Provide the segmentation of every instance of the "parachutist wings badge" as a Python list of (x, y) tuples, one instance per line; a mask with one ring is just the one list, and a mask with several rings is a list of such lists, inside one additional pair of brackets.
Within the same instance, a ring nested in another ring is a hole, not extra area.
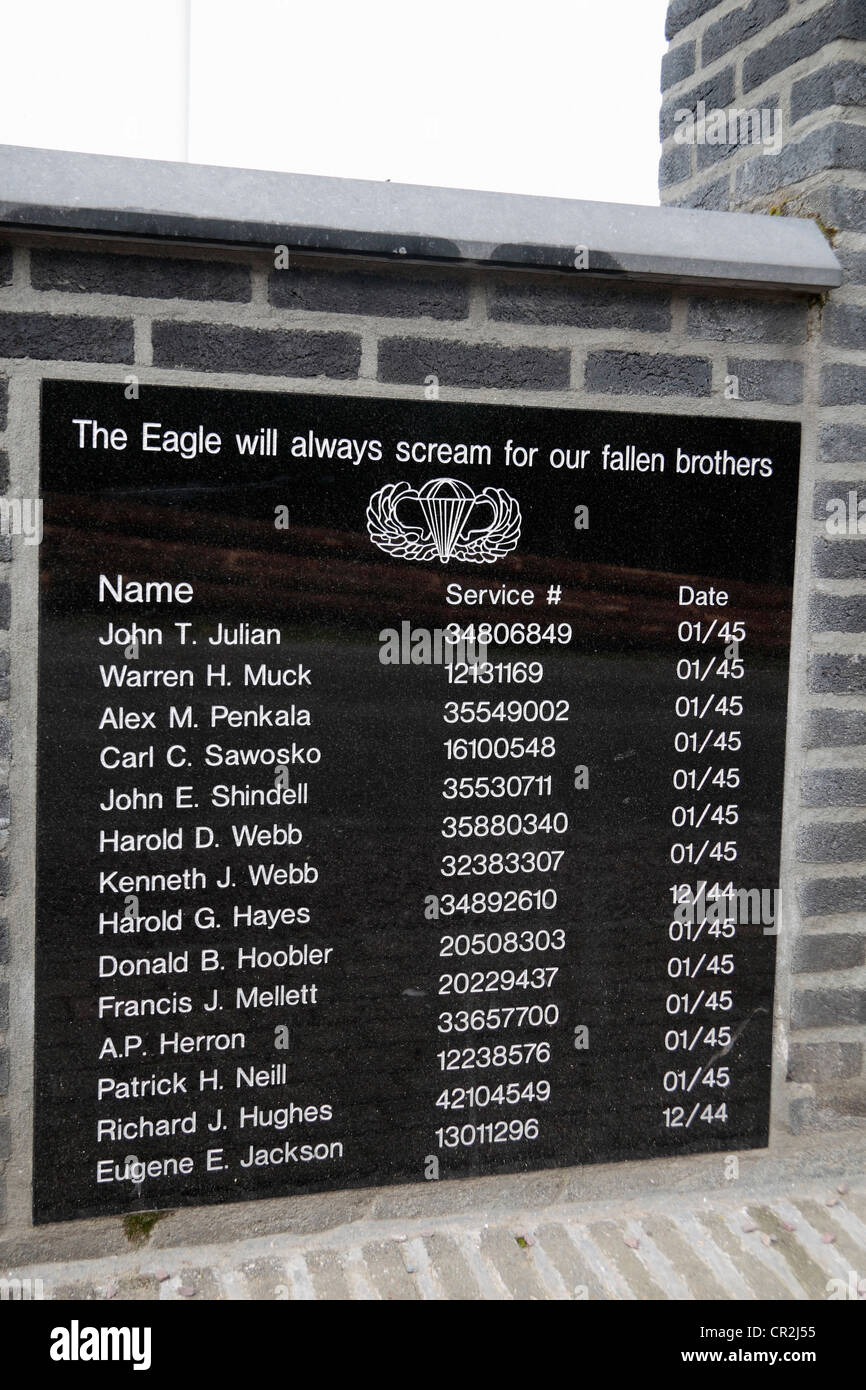
[(472, 563), (492, 563), (515, 549), (520, 536), (521, 516), (519, 503), (501, 488), (489, 487), (477, 492), (465, 482), (449, 478), (438, 478), (415, 488), (407, 482), (387, 484), (371, 497), (367, 510), (367, 524), (371, 542), (387, 553), (407, 560), (426, 561), (437, 558), (443, 565), (452, 559)]

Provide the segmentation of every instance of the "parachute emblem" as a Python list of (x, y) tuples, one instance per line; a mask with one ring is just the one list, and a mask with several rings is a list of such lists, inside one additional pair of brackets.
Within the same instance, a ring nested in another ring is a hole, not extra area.
[(417, 488), (404, 481), (385, 485), (372, 496), (367, 507), (367, 523), (370, 540), (380, 549), (393, 556), (418, 561), (437, 559), (444, 565), (451, 560), (481, 564), (493, 563), (513, 550), (520, 539), (521, 515), (518, 502), (501, 488), (487, 487), (478, 492), (461, 480), (439, 477)]

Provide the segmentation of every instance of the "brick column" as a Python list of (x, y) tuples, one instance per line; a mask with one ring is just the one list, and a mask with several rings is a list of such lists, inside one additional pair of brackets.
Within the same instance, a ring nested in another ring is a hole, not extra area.
[[(804, 750), (795, 826), (798, 912), (786, 925), (793, 984), (783, 1030), (788, 1036), (789, 1121), (791, 1128), (847, 1126), (866, 1122), (863, 1028), (866, 1023), (866, 501), (860, 521), (856, 508), (866, 489), (866, 0), (672, 0), (666, 17), (669, 47), (662, 64), (660, 187), (662, 202), (684, 206), (815, 218), (845, 266), (846, 283), (817, 304), (810, 326), (803, 409), (805, 490), (801, 496), (812, 511), (811, 529), (801, 530), (800, 593), (809, 604), (806, 688), (793, 694), (792, 709), (804, 711), (793, 734)], [(843, 528), (828, 525), (839, 511), (839, 498), (854, 519)], [(688, 112), (706, 122), (693, 121), (694, 139), (683, 138), (689, 127)]]
[[(7, 1042), (9, 1023), (9, 985), (7, 975), (9, 948), (8, 920), (4, 912), (0, 920), (0, 1113), (0, 1168), (0, 1224), (5, 1220), (5, 1185), (3, 1173), (7, 1161), (11, 1155), (11, 1127), (5, 1103), (9, 1088), (9, 1056)], [(9, 880), (6, 844), (8, 837), (9, 815), (8, 766), (11, 752), (9, 722), (5, 715), (0, 718), (0, 893), (4, 909)], [(8, 634), (10, 618), (10, 588), (8, 570), (11, 557), (11, 541), (9, 536), (0, 536), (0, 569), (5, 572), (0, 579), (0, 701), (8, 701), (9, 687), (9, 663)], [(5, 445), (8, 416), (8, 378), (0, 375), (0, 491), (5, 497), (9, 484), (9, 461)], [(0, 250), (0, 286), (11, 285), (13, 266), (12, 251), (3, 246)]]

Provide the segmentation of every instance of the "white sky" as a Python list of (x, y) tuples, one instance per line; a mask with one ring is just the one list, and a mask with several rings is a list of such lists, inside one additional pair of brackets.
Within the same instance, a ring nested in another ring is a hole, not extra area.
[(359, 178), (657, 205), (659, 74), (667, 0), (384, 0), (87, 0), (2, 0), (3, 72), (0, 84), (0, 143), (27, 145)]

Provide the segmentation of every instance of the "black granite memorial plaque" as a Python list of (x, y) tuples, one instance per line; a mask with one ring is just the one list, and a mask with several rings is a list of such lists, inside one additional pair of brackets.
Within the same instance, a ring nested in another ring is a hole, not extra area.
[(116, 384), (51, 381), (43, 384), (41, 602), (39, 641), (35, 1197), (37, 1221), (763, 1145), (768, 1131), (772, 1006), (799, 427), (779, 422), (145, 386), (133, 401)]

